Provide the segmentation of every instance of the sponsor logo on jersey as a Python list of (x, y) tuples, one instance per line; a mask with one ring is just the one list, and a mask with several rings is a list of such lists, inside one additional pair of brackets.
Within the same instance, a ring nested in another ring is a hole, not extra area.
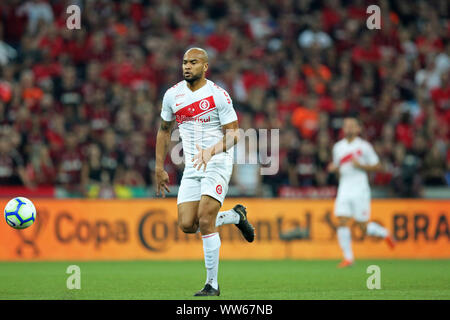
[(175, 113), (176, 121), (181, 124), (186, 121), (192, 121), (204, 123), (210, 121), (210, 117), (201, 119), (200, 118), (216, 108), (214, 101), (213, 96), (208, 97), (203, 99), (192, 103), (182, 108)]

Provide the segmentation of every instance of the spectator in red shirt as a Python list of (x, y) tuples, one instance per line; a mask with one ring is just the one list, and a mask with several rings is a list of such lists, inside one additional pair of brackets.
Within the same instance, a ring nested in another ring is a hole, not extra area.
[(98, 138), (102, 135), (103, 131), (109, 127), (113, 120), (110, 108), (107, 106), (106, 99), (106, 94), (104, 90), (96, 89), (92, 96), (92, 100), (88, 101), (91, 103), (85, 105), (84, 116), (89, 123), (91, 132), (93, 136)]
[(87, 34), (84, 28), (75, 32), (70, 32), (71, 39), (68, 40), (65, 46), (65, 50), (70, 56), (72, 61), (75, 65), (79, 66), (83, 64), (87, 61), (88, 55), (89, 44), (87, 38)]
[(21, 6), (21, 0), (12, 0), (14, 1), (2, 2), (0, 5), (0, 14), (2, 17), (2, 21), (4, 26), (8, 26), (5, 31), (5, 40), (15, 46), (19, 45), (20, 40), (24, 34), (26, 30), (27, 23), (28, 17), (17, 9)]
[(104, 63), (111, 58), (112, 48), (112, 41), (103, 31), (98, 31), (94, 33), (89, 35), (87, 41), (85, 54), (88, 61), (96, 61)]
[(266, 70), (262, 66), (260, 63), (256, 62), (252, 64), (253, 68), (249, 68), (249, 69), (243, 72), (242, 78), (243, 84), (248, 93), (252, 88), (257, 87), (263, 89), (267, 89), (270, 85), (269, 81), (269, 77)]
[(33, 150), (30, 161), (27, 166), (26, 169), (27, 174), (32, 182), (38, 186), (43, 186), (50, 187), (54, 185), (56, 181), (56, 170), (51, 159), (49, 151), (46, 145), (37, 144), (33, 146)]
[(396, 130), (396, 140), (400, 141), (407, 149), (411, 148), (413, 142), (414, 132), (413, 128), (411, 124), (411, 117), (409, 113), (403, 113), (400, 123), (397, 125)]
[(44, 27), (38, 36), (39, 40), (39, 49), (48, 49), (52, 58), (52, 59), (56, 60), (64, 53), (65, 49), (64, 42), (57, 27), (53, 24), (49, 24)]
[(373, 43), (371, 33), (368, 31), (364, 31), (359, 42), (360, 43), (355, 46), (352, 51), (352, 61), (357, 65), (361, 66), (364, 64), (376, 64), (380, 61), (381, 57), (381, 53), (379, 47)]
[(303, 79), (301, 79), (299, 72), (299, 70), (297, 70), (295, 65), (291, 65), (291, 66), (285, 68), (285, 75), (279, 79), (277, 86), (280, 87), (286, 87), (290, 88), (290, 91), (293, 96), (298, 97), (305, 94), (307, 91), (306, 85)]
[(301, 107), (298, 101), (292, 94), (288, 88), (284, 88), (280, 90), (280, 95), (279, 97), (276, 105), (277, 113), (279, 117), (283, 122), (290, 118), (295, 109)]
[(35, 64), (32, 70), (35, 77), (36, 83), (40, 83), (42, 81), (47, 81), (52, 79), (50, 78), (55, 78), (61, 75), (62, 69), (61, 65), (58, 60), (53, 60), (50, 53), (48, 49), (42, 51), (42, 61)]
[(228, 50), (231, 44), (231, 38), (228, 32), (225, 21), (220, 21), (216, 24), (216, 28), (215, 32), (210, 35), (207, 39), (206, 44), (212, 48), (219, 53), (223, 53)]
[(83, 165), (84, 158), (81, 152), (78, 147), (78, 143), (77, 138), (75, 134), (69, 131), (65, 137), (65, 143), (63, 151), (60, 155), (58, 160), (58, 175), (57, 179), (58, 183), (62, 185), (70, 190), (75, 191), (81, 191), (81, 173)]
[(351, 3), (350, 3), (347, 10), (348, 14), (349, 17), (353, 19), (362, 20), (366, 20), (367, 16), (367, 6), (364, 0), (356, 0)]
[(323, 26), (325, 32), (329, 33), (332, 32), (334, 27), (340, 24), (341, 21), (344, 14), (343, 9), (340, 3), (340, 0), (326, 0), (324, 3), (324, 7), (322, 10), (322, 16), (321, 18)]
[[(440, 116), (444, 117), (448, 120), (450, 120), (450, 73), (446, 72), (441, 75), (441, 87), (436, 87), (431, 90), (430, 94), (433, 101), (436, 107), (436, 109)], [(449, 124), (450, 126), (450, 121)]]
[(415, 42), (419, 51), (421, 55), (425, 56), (431, 53), (437, 53), (441, 51), (444, 47), (443, 41), (439, 36), (435, 29), (434, 31), (433, 25), (430, 21), (424, 24), (423, 32), (417, 37)]

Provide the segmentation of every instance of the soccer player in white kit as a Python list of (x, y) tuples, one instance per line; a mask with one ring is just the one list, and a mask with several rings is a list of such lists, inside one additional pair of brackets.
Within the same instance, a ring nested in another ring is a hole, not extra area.
[(184, 54), (182, 67), (184, 80), (168, 89), (163, 98), (161, 115), (162, 121), (157, 135), (155, 177), (157, 192), (165, 196), (165, 191), (170, 192), (168, 186), (169, 180), (168, 175), (163, 166), (168, 150), (173, 123), (178, 122), (185, 160), (185, 167), (179, 189), (177, 201), (178, 211), (178, 225), (184, 233), (195, 233), (199, 230), (202, 235), (205, 264), (207, 276), (204, 288), (196, 293), (195, 296), (219, 296), (220, 292), (217, 278), (219, 259), (220, 237), (216, 227), (226, 224), (235, 224), (248, 242), (254, 241), (254, 229), (247, 219), (247, 213), (244, 206), (239, 204), (230, 210), (219, 212), (228, 189), (228, 184), (232, 173), (233, 161), (232, 147), (239, 141), (239, 131), (237, 117), (230, 97), (227, 92), (205, 77), (208, 66), (208, 56), (205, 50), (200, 48), (191, 48)]
[(393, 239), (385, 228), (374, 222), (369, 222), (371, 205), (370, 200), (371, 196), (368, 175), (367, 173), (377, 171), (381, 169), (381, 165), (378, 157), (370, 143), (360, 138), (359, 136), (361, 129), (358, 119), (354, 117), (348, 117), (344, 119), (343, 126), (344, 138), (336, 143), (333, 148), (332, 155), (332, 162), (328, 167), (329, 172), (339, 172), (339, 183), (337, 195), (335, 202), (334, 212), (338, 219), (337, 235), (339, 244), (343, 252), (344, 259), (337, 267), (347, 267), (352, 265), (354, 261), (351, 241), (350, 220), (352, 217), (361, 229), (362, 232), (370, 236), (385, 238), (389, 246), (393, 248), (395, 244)]

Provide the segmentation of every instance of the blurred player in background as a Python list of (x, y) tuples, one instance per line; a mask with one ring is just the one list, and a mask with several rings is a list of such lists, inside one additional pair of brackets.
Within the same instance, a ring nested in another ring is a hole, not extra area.
[(344, 138), (336, 143), (333, 148), (332, 155), (333, 159), (327, 168), (331, 172), (339, 173), (339, 183), (334, 212), (338, 219), (337, 237), (344, 256), (344, 260), (337, 267), (347, 267), (353, 264), (354, 259), (351, 240), (350, 219), (353, 218), (361, 229), (364, 234), (385, 239), (390, 247), (393, 248), (395, 244), (393, 239), (385, 228), (374, 222), (369, 222), (370, 216), (371, 199), (368, 172), (374, 172), (382, 169), (378, 157), (370, 143), (359, 137), (361, 130), (360, 123), (356, 117), (348, 117), (344, 119), (343, 129)]
[(245, 207), (239, 204), (230, 210), (219, 212), (228, 189), (228, 185), (232, 172), (233, 159), (231, 149), (237, 142), (239, 134), (237, 116), (228, 93), (211, 81), (205, 78), (205, 74), (208, 68), (208, 56), (205, 50), (198, 48), (191, 48), (184, 55), (182, 65), (184, 80), (167, 90), (163, 99), (161, 115), (162, 120), (157, 136), (155, 177), (158, 194), (165, 196), (165, 191), (170, 192), (168, 187), (169, 179), (168, 175), (164, 168), (164, 164), (170, 140), (171, 130), (176, 119), (178, 123), (183, 146), (185, 166), (177, 198), (179, 227), (186, 233), (195, 233), (199, 230), (202, 235), (205, 264), (207, 271), (207, 276), (204, 288), (196, 293), (195, 296), (219, 296), (220, 292), (217, 278), (219, 259), (219, 251), (221, 243), (217, 227), (226, 224), (236, 224), (248, 242), (252, 242), (254, 238), (254, 229), (247, 220)]

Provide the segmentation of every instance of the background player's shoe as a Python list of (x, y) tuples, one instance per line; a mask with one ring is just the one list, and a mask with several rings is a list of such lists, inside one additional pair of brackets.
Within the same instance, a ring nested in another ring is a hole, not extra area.
[(385, 239), (387, 243), (391, 249), (394, 249), (396, 245), (396, 242), (394, 238), (390, 235), (388, 235)]
[(253, 226), (248, 222), (246, 209), (243, 205), (239, 204), (238, 204), (232, 209), (240, 216), (239, 223), (235, 225), (238, 227), (245, 239), (249, 242), (253, 242), (255, 234)]
[(194, 294), (194, 296), (220, 296), (220, 288), (218, 285), (218, 289), (214, 289), (209, 283), (205, 285), (203, 289)]
[(354, 261), (345, 259), (336, 267), (340, 268), (351, 267), (353, 264), (353, 262)]

